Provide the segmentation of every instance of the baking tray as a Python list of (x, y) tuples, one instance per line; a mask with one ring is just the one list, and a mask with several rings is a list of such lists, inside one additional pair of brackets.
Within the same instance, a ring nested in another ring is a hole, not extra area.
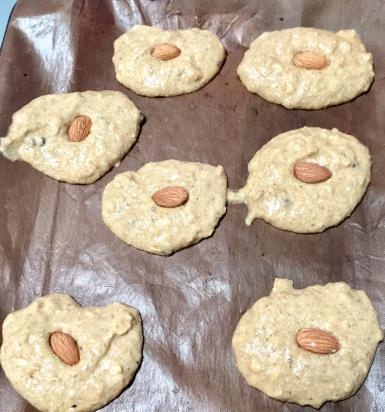
[[(267, 0), (263, 1), (195, 0), (186, 1), (114, 0), (20, 0), (14, 10), (0, 57), (0, 136), (5, 136), (13, 113), (33, 98), (48, 93), (109, 89), (122, 91), (132, 99), (146, 117), (138, 142), (120, 165), (93, 185), (81, 186), (59, 183), (34, 170), (28, 164), (0, 159), (0, 323), (10, 311), (24, 307), (39, 296), (54, 292), (69, 293), (83, 305), (103, 305), (117, 300), (139, 308), (143, 318), (145, 340), (143, 362), (132, 385), (102, 411), (108, 412), (197, 411), (219, 412), (308, 411), (313, 409), (276, 401), (248, 386), (236, 368), (231, 343), (233, 331), (240, 317), (257, 299), (270, 293), (275, 276), (291, 278), (297, 288), (332, 281), (344, 281), (367, 292), (379, 313), (380, 323), (384, 327), (385, 191), (384, 133), (385, 127), (385, 50), (383, 46), (385, 10), (383, 1), (337, 1)], [(224, 165), (231, 189), (239, 189), (247, 179), (247, 164), (257, 150), (276, 134), (305, 125), (339, 129), (356, 136), (370, 149), (373, 159), (372, 178), (367, 194), (349, 219), (321, 234), (303, 235), (281, 231), (259, 220), (248, 227), (244, 224), (246, 207), (232, 204), (213, 236), (170, 257), (150, 255), (128, 246), (115, 237), (102, 222), (100, 204), (103, 188), (118, 173), (138, 168), (147, 162), (172, 158)], [(236, 68), (251, 40), (263, 32), (297, 26), (309, 26), (334, 30), (355, 28), (374, 57), (376, 79), (369, 92), (349, 103), (319, 111), (286, 110), (247, 92), (236, 75)], [(112, 64), (113, 40), (135, 24), (147, 24), (169, 29), (199, 27), (213, 31), (220, 37), (228, 51), (228, 57), (219, 75), (204, 88), (192, 94), (170, 98), (146, 98), (135, 95), (116, 81)], [(328, 402), (321, 411), (385, 411), (385, 381), (384, 344), (380, 346), (368, 378), (354, 398), (334, 404)], [(7, 412), (33, 411), (12, 388), (1, 371), (0, 378), (0, 410)]]

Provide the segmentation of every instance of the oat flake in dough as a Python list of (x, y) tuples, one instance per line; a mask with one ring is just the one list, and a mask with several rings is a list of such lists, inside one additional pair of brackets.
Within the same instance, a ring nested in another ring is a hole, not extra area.
[[(292, 281), (285, 279), (275, 279), (273, 290), (269, 296), (261, 298), (242, 316), (235, 330), (232, 342), (238, 367), (248, 384), (257, 388), (273, 398), (318, 408), (328, 400), (335, 401), (352, 396), (360, 386), (368, 374), (379, 341), (384, 338), (378, 323), (376, 312), (365, 292), (352, 289), (344, 282), (330, 283), (323, 286), (317, 285), (298, 290), (294, 289)], [(315, 328), (333, 333), (339, 340), (340, 348), (336, 353), (329, 355), (314, 354), (301, 348), (296, 344), (295, 337), (298, 330), (303, 328)]]
[[(142, 116), (134, 104), (122, 93), (114, 91), (87, 91), (65, 94), (55, 94), (42, 96), (33, 100), (14, 114), (12, 120), (7, 137), (0, 140), (0, 151), (11, 160), (22, 160), (31, 164), (34, 168), (55, 179), (70, 183), (86, 184), (94, 182), (114, 166), (119, 164), (136, 140)], [(77, 115), (85, 115), (90, 117), (92, 121), (91, 133), (82, 142), (72, 142), (68, 140), (68, 129), (70, 124)]]
[[(312, 233), (321, 232), (327, 228), (338, 224), (350, 215), (363, 196), (370, 180), (371, 160), (368, 149), (359, 142), (355, 137), (341, 132), (336, 129), (329, 130), (312, 127), (305, 127), (278, 135), (266, 144), (257, 152), (248, 165), (249, 176), (246, 185), (237, 193), (229, 192), (229, 201), (245, 202), (248, 208), (246, 224), (250, 225), (255, 218), (261, 218), (275, 226), (281, 229), (301, 233)], [(304, 183), (295, 178), (293, 171), (294, 164), (298, 161), (314, 162), (326, 167), (332, 172), (332, 177), (324, 182), (314, 184)]]
[[(293, 28), (291, 29), (264, 33), (251, 43), (250, 48), (246, 53), (237, 71), (242, 82), (250, 92), (256, 93), (268, 101), (279, 104), (289, 108), (317, 109), (349, 101), (369, 89), (374, 77), (372, 55), (366, 52), (363, 44), (354, 30), (343, 30), (336, 33), (312, 28)], [(307, 51), (323, 54), (329, 62), (328, 66), (321, 70), (309, 70), (295, 66), (292, 61), (296, 52)]]
[[(219, 39), (209, 31), (196, 28), (184, 30), (171, 31), (149, 26), (136, 25), (116, 40), (114, 44), (114, 52), (113, 61), (118, 81), (138, 94), (146, 96), (174, 96), (192, 92), (198, 90), (210, 81), (219, 71), (225, 58), (225, 50)], [(153, 57), (151, 53), (155, 45), (167, 43), (177, 46), (181, 51), (180, 56), (168, 61), (163, 61)]]
[[(25, 308), (12, 313), (5, 319), (3, 326), (3, 343), (1, 349), (1, 363), (6, 375), (17, 392), (38, 409), (45, 412), (82, 412), (93, 411), (102, 407), (116, 397), (128, 384), (134, 376), (142, 357), (142, 329), (140, 316), (136, 309), (121, 303), (113, 303), (103, 307), (80, 307), (70, 296), (62, 294), (53, 294), (39, 298)], [(72, 367), (64, 363), (52, 352), (49, 343), (49, 335), (57, 330), (71, 335), (77, 342), (80, 352), (80, 362)]]
[[(131, 171), (117, 175), (106, 187), (102, 199), (102, 213), (104, 222), (118, 237), (130, 245), (142, 250), (156, 254), (167, 255), (180, 249), (196, 243), (212, 234), (218, 222), (226, 210), (227, 179), (223, 168), (201, 163), (169, 160), (155, 163), (148, 163), (135, 172)], [(183, 206), (172, 208), (165, 208), (157, 206), (151, 198), (153, 193), (168, 186), (181, 186), (189, 192), (189, 200)]]

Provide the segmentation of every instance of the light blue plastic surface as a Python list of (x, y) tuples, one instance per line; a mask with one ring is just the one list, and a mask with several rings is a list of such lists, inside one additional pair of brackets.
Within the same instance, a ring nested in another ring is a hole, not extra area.
[(13, 7), (16, 2), (16, 0), (0, 0), (0, 44), (2, 43), (7, 23), (11, 12)]

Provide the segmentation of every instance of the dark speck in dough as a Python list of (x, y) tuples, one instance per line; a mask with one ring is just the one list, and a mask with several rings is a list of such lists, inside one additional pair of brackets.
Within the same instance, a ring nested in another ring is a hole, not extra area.
[(283, 200), (283, 204), (285, 208), (289, 208), (292, 206), (292, 202), (291, 199), (288, 198), (284, 198)]

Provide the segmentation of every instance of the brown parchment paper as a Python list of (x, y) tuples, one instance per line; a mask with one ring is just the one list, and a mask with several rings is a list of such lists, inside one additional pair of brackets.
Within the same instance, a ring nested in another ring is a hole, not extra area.
[[(134, 383), (102, 411), (168, 412), (207, 411), (211, 412), (308, 411), (312, 409), (275, 401), (247, 385), (236, 368), (231, 346), (232, 333), (242, 313), (261, 297), (270, 293), (275, 276), (293, 278), (296, 287), (342, 280), (354, 287), (365, 290), (373, 301), (384, 327), (385, 259), (385, 164), (384, 160), (385, 100), (384, 0), (340, 0), (336, 1), (274, 0), (257, 1), (203, 0), (103, 0), (23, 0), (18, 2), (10, 22), (0, 58), (0, 137), (6, 134), (12, 113), (32, 99), (45, 93), (107, 89), (120, 90), (127, 94), (146, 116), (139, 140), (120, 166), (91, 186), (78, 186), (59, 183), (32, 169), (29, 165), (0, 158), (0, 323), (10, 311), (23, 307), (39, 296), (53, 292), (69, 293), (83, 305), (101, 305), (116, 301), (124, 302), (139, 309), (143, 318), (145, 341), (143, 362)], [(301, 235), (281, 231), (261, 221), (255, 221), (250, 228), (244, 225), (246, 210), (242, 205), (231, 205), (213, 237), (170, 257), (154, 256), (131, 248), (116, 238), (101, 221), (100, 204), (103, 188), (118, 173), (139, 167), (147, 162), (172, 158), (223, 165), (227, 172), (230, 188), (237, 189), (246, 182), (248, 162), (259, 148), (276, 134), (306, 125), (338, 129), (356, 136), (369, 147), (373, 158), (372, 180), (366, 195), (351, 217), (337, 227), (316, 235)], [(247, 92), (237, 77), (236, 68), (251, 40), (263, 32), (296, 26), (311, 26), (333, 30), (353, 28), (359, 32), (368, 49), (374, 54), (376, 80), (369, 92), (350, 103), (320, 111), (286, 110)], [(147, 98), (138, 96), (121, 86), (115, 79), (112, 62), (113, 40), (137, 23), (173, 29), (197, 27), (211, 30), (221, 38), (229, 53), (221, 73), (204, 88), (192, 94), (171, 98)], [(323, 411), (385, 411), (385, 381), (384, 344), (380, 346), (368, 378), (357, 394), (349, 400), (324, 405)], [(12, 388), (0, 371), (0, 412), (33, 411)]]

